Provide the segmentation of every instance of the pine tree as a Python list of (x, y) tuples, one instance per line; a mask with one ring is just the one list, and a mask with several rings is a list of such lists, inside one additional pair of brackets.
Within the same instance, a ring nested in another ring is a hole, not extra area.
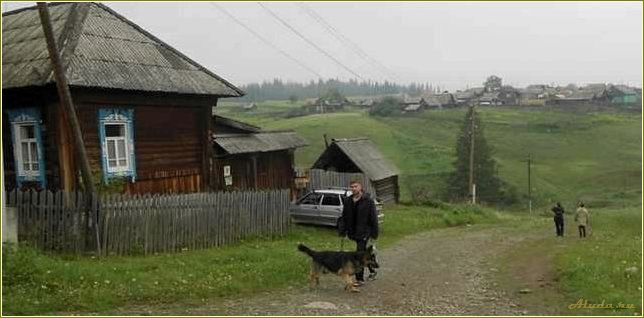
[(483, 128), (479, 114), (475, 111), (474, 107), (471, 106), (464, 119), (460, 135), (457, 140), (456, 149), (457, 160), (453, 163), (456, 171), (452, 172), (448, 180), (448, 190), (446, 194), (447, 199), (451, 201), (471, 200), (471, 196), (469, 186), (469, 182), (471, 139), (472, 134), (474, 137), (474, 167), (473, 182), (476, 186), (476, 197), (477, 201), (489, 203), (504, 203), (513, 202), (515, 198), (508, 198), (503, 189), (504, 183), (496, 176), (497, 166), (495, 161), (492, 157), (493, 152), (492, 148), (488, 145), (484, 136)]

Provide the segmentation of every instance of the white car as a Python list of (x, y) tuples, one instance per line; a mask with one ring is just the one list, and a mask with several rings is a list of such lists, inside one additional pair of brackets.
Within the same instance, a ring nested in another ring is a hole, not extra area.
[[(289, 210), (291, 218), (295, 223), (323, 225), (336, 227), (338, 218), (342, 215), (343, 207), (343, 203), (346, 198), (352, 194), (349, 189), (341, 188), (331, 188), (329, 189), (313, 190), (302, 197), (292, 204)], [(379, 223), (383, 221), (382, 205), (376, 198), (375, 200)]]

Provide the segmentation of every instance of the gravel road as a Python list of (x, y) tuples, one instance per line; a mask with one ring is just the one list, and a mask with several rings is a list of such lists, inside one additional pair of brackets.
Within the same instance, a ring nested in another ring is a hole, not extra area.
[(307, 277), (303, 277), (301, 286), (243, 298), (213, 300), (203, 305), (188, 307), (177, 304), (121, 308), (101, 315), (303, 315), (528, 315), (550, 314), (548, 312), (535, 312), (533, 307), (529, 311), (521, 306), (515, 292), (505, 292), (494, 279), (498, 272), (498, 256), (510, 250), (525, 240), (542, 239), (543, 233), (522, 234), (502, 226), (474, 226), (435, 230), (409, 237), (378, 253), (381, 266), (377, 280), (368, 283), (361, 288), (361, 293), (347, 293), (343, 291), (343, 282), (335, 275), (324, 275), (318, 288), (310, 289), (307, 284)]

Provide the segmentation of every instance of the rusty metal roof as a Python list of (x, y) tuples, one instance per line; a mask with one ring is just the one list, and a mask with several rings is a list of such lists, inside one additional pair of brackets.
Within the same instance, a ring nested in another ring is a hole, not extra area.
[(305, 140), (292, 131), (280, 131), (278, 132), (263, 132), (247, 134), (239, 134), (215, 135), (214, 142), (230, 154), (236, 154), (260, 152), (267, 152), (292, 149), (309, 145)]
[[(244, 92), (104, 5), (99, 3), (60, 3), (49, 6), (55, 36), (59, 45), (70, 86), (106, 88), (143, 91), (235, 97), (242, 96)], [(3, 88), (9, 88), (46, 85), (54, 82), (53, 74), (43, 33), (36, 6), (9, 12), (3, 14), (2, 29), (2, 44)]]

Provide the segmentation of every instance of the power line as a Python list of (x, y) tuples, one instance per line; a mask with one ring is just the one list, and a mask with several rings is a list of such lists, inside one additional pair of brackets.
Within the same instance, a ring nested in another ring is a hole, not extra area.
[(247, 25), (233, 15), (222, 7), (216, 3), (208, 2), (212, 5), (227, 16), (245, 29), (267, 45), (274, 49), (280, 53), (284, 56), (318, 77), (319, 78), (323, 78), (323, 76), (299, 60), (286, 52), (256, 32)]
[(391, 76), (398, 79), (397, 75), (386, 67), (381, 63), (362, 50), (361, 47), (341, 33), (321, 16), (315, 10), (304, 3), (299, 3), (299, 6), (310, 16), (315, 20), (322, 26), (334, 37), (340, 42), (356, 54), (362, 58), (367, 62), (378, 68), (381, 73), (386, 76)]
[(267, 7), (258, 1), (257, 4), (263, 8), (266, 11), (273, 17), (294, 33), (299, 37), (310, 45), (333, 61), (347, 71), (359, 79), (364, 80), (364, 78), (347, 66), (342, 63), (326, 51), (307, 38), (288, 23)]

